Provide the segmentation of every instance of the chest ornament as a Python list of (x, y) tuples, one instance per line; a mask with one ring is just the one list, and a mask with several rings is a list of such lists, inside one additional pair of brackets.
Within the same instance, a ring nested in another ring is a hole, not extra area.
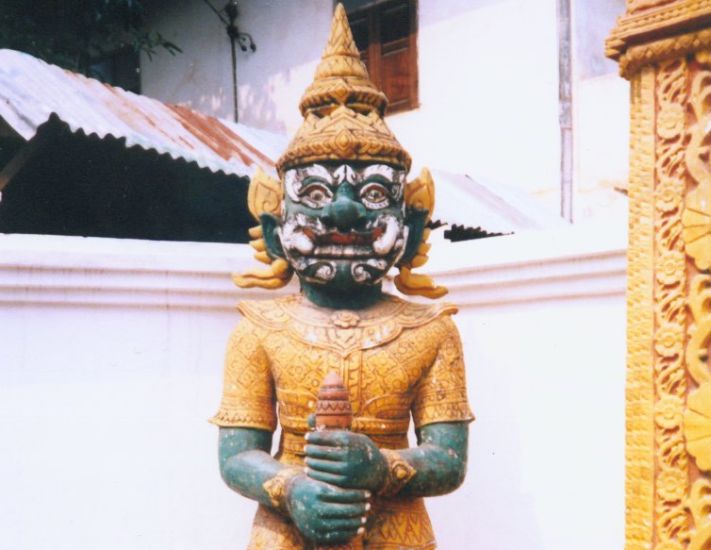
[(242, 302), (239, 307), (242, 314), (256, 324), (269, 331), (285, 331), (293, 338), (310, 346), (330, 350), (344, 357), (355, 351), (371, 349), (387, 344), (397, 338), (404, 329), (415, 328), (425, 325), (441, 315), (456, 313), (457, 309), (453, 304), (419, 304), (407, 302), (389, 294), (379, 303), (371, 307), (356, 311), (350, 310), (334, 310), (316, 307), (298, 294), (272, 300)]

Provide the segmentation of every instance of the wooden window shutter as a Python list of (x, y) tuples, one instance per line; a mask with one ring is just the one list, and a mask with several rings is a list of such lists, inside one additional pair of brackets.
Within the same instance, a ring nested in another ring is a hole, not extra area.
[(362, 10), (355, 11), (348, 16), (361, 57), (368, 69), (371, 79), (389, 98), (388, 114), (413, 109), (418, 106), (417, 35), (417, 8), (415, 0), (390, 0)]

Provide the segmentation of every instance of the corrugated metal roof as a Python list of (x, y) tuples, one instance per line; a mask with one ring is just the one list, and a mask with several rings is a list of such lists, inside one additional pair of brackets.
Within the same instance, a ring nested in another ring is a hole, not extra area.
[(275, 160), (287, 145), (287, 137), (203, 114), (184, 106), (165, 104), (155, 99), (125, 91), (47, 63), (27, 54), (7, 49), (0, 49), (0, 117), (21, 137), (29, 141), (53, 113), (73, 131), (104, 138), (108, 136), (125, 140), (126, 147), (136, 146), (178, 159), (182, 159), (214, 172), (244, 176), (250, 176), (258, 165), (267, 170), (273, 170)]

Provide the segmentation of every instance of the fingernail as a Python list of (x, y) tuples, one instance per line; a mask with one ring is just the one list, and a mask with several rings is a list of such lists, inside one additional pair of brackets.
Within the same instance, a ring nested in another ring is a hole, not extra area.
[(365, 498), (367, 499), (371, 498), (371, 492), (367, 490), (365, 492)]
[(309, 471), (310, 470), (306, 467), (305, 466), (303, 470), (306, 475), (308, 475)]
[(303, 448), (303, 452), (306, 453), (306, 451), (307, 445), (304, 445)]
[(361, 518), (361, 522), (364, 526), (365, 523), (366, 525), (367, 519), (365, 516)]
[(365, 510), (368, 511), (371, 509), (371, 503), (369, 502), (367, 502), (365, 506)]
[(365, 533), (365, 529), (364, 527), (360, 527), (357, 531), (357, 535), (363, 535)]
[(308, 441), (309, 441), (311, 433), (312, 432), (307, 432), (305, 435), (305, 440)]

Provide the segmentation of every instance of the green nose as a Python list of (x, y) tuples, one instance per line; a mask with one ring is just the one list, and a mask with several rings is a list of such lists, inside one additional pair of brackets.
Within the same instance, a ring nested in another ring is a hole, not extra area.
[(335, 199), (326, 209), (325, 218), (341, 232), (345, 232), (358, 227), (366, 215), (366, 209), (362, 204), (354, 200), (353, 190), (351, 184), (345, 183), (340, 185), (336, 193)]

